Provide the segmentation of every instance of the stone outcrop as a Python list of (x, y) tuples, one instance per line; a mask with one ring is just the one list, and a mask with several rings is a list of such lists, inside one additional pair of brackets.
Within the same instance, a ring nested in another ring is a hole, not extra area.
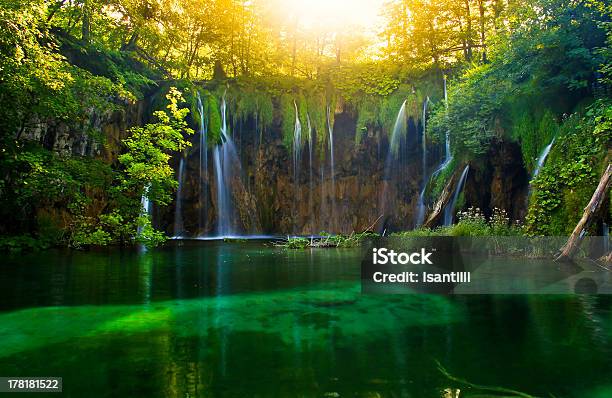
[(114, 109), (100, 113), (92, 109), (88, 111), (82, 120), (68, 122), (51, 118), (42, 119), (33, 114), (20, 136), (20, 139), (38, 142), (45, 148), (56, 152), (62, 155), (80, 156), (100, 158), (112, 163), (117, 159), (121, 146), (121, 140), (127, 136), (127, 132), (130, 127), (142, 124), (146, 114), (146, 101), (134, 101), (118, 100)]

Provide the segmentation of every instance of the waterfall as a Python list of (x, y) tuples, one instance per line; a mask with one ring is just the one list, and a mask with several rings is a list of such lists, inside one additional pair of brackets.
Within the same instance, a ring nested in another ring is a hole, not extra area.
[[(311, 220), (314, 218), (314, 213), (313, 190), (313, 134), (311, 121), (308, 113), (307, 115), (308, 148), (309, 156), (309, 207), (311, 218)], [(311, 222), (311, 230), (314, 224), (315, 223)], [(313, 233), (312, 229), (309, 233)]]
[(462, 190), (469, 171), (469, 165), (466, 165), (461, 175), (454, 192), (453, 197), (450, 203), (448, 203), (445, 209), (444, 214), (444, 226), (449, 226), (453, 224), (454, 214), (454, 209), (459, 196)]
[(293, 168), (294, 196), (293, 206), (294, 214), (294, 223), (293, 221), (294, 228), (297, 227), (298, 210), (297, 210), (300, 200), (299, 192), (300, 192), (299, 180), (300, 174), (300, 167), (302, 144), (302, 127), (299, 118), (299, 113), (297, 104), (294, 100), (295, 118), (293, 140)]
[(331, 211), (331, 216), (330, 221), (332, 227), (335, 227), (335, 216), (336, 218), (335, 209), (335, 176), (334, 153), (333, 128), (331, 121), (331, 109), (329, 105), (327, 107), (327, 123), (329, 138), (328, 144), (330, 152), (330, 159), (331, 193), (332, 204)]
[(299, 118), (299, 113), (297, 105), (294, 100), (295, 114), (294, 134), (293, 139), (293, 163), (294, 181), (297, 189), (297, 185), (299, 177), (300, 160), (302, 145), (302, 139), (301, 135), (302, 129), (301, 124)]
[[(435, 170), (432, 174), (432, 177), (435, 177), (449, 165), (453, 159), (451, 152), (450, 136), (450, 131), (448, 128), (445, 133), (445, 156), (443, 161)], [(447, 83), (447, 79), (444, 75), (443, 85), (444, 89), (444, 98), (446, 111), (448, 112), (448, 100)]]
[(178, 178), (178, 186), (176, 194), (175, 206), (174, 225), (174, 238), (180, 238), (184, 231), (184, 227), (182, 211), (183, 193), (183, 179), (185, 167), (185, 159), (182, 155), (179, 165)]
[(235, 235), (234, 226), (234, 217), (235, 213), (231, 195), (231, 186), (233, 178), (233, 168), (239, 166), (239, 162), (235, 146), (232, 139), (229, 135), (227, 129), (226, 107), (225, 94), (223, 95), (221, 106), (221, 116), (222, 120), (221, 131), (221, 143), (215, 146), (213, 153), (213, 158), (217, 188), (217, 236), (222, 237)]
[(427, 156), (426, 133), (426, 122), (427, 110), (430, 100), (428, 96), (423, 104), (422, 125), (422, 180), (421, 189), (418, 200), (417, 205), (416, 217), (415, 226), (420, 226), (424, 222), (425, 210), (425, 202), (424, 198), (427, 185), (428, 178), (427, 173)]
[[(200, 232), (203, 232), (206, 228), (208, 212), (207, 206), (208, 200), (208, 155), (207, 130), (205, 121), (206, 119), (204, 112), (203, 106), (199, 92), (197, 92), (197, 105), (200, 118), (200, 127), (199, 131), (200, 135), (199, 162), (199, 182), (200, 186), (199, 193), (199, 201), (200, 205), (199, 212), (199, 223), (198, 228)], [(181, 181), (179, 181), (179, 191), (181, 188)]]
[[(150, 216), (152, 212), (152, 205), (148, 197), (149, 185), (145, 185), (144, 191), (141, 197), (141, 210), (140, 215), (142, 216), (146, 215)], [(143, 231), (143, 227), (139, 225), (137, 228), (137, 235), (141, 235)]]
[(539, 174), (544, 164), (555, 141), (554, 137), (551, 142), (544, 148), (538, 158), (536, 167), (533, 174), (532, 180)]
[(430, 100), (428, 96), (423, 104), (422, 125), (422, 170), (423, 174), (422, 177), (423, 185), (425, 185), (427, 174), (427, 157), (426, 134), (426, 120), (427, 110)]
[(393, 170), (392, 166), (398, 161), (401, 160), (400, 153), (400, 146), (401, 136), (406, 135), (407, 131), (407, 121), (406, 106), (407, 100), (404, 100), (398, 112), (394, 125), (390, 140), (389, 141), (389, 147), (385, 163), (384, 174), (384, 180), (383, 187), (379, 201), (380, 207), (384, 216), (387, 214), (387, 194), (388, 184)]
[(404, 100), (401, 106), (395, 121), (389, 145), (388, 162), (393, 158), (398, 158), (399, 153), (401, 136), (406, 134), (407, 130), (407, 126), (406, 107), (407, 100)]

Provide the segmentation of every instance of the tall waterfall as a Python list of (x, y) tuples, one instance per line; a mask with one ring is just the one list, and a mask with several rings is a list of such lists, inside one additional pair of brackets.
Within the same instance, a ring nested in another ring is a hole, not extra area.
[[(197, 105), (200, 118), (200, 124), (199, 129), (200, 137), (199, 160), (199, 182), (200, 186), (199, 193), (199, 201), (200, 205), (199, 212), (199, 222), (198, 224), (200, 232), (205, 230), (208, 217), (208, 211), (207, 207), (208, 199), (208, 150), (206, 120), (203, 106), (199, 92), (197, 92)], [(181, 185), (179, 185), (179, 190), (181, 189)], [(180, 180), (178, 184), (182, 184)]]
[[(314, 146), (313, 137), (313, 133), (311, 121), (308, 113), (307, 115), (307, 131), (308, 135), (307, 137), (308, 141), (309, 165), (309, 207), (310, 215), (311, 219), (314, 218), (314, 213), (313, 190), (313, 144)], [(312, 222), (311, 221), (311, 229), (315, 223)], [(313, 233), (312, 229), (310, 232)]]
[(327, 123), (329, 138), (329, 142), (328, 142), (330, 153), (330, 160), (331, 194), (332, 205), (331, 210), (331, 226), (335, 227), (336, 212), (335, 199), (335, 175), (334, 152), (333, 127), (331, 120), (331, 108), (328, 104), (327, 109)]
[(532, 179), (534, 178), (540, 173), (541, 169), (545, 163), (546, 160), (555, 141), (554, 137), (551, 142), (544, 148), (538, 158), (536, 167), (534, 171)]
[[(450, 131), (448, 128), (445, 133), (445, 155), (444, 159), (441, 163), (435, 170), (432, 174), (432, 177), (435, 177), (449, 165), (453, 159), (451, 152), (450, 136)], [(447, 83), (447, 79), (444, 75), (444, 98), (446, 111), (448, 112), (448, 100)]]
[(184, 223), (182, 211), (183, 193), (183, 179), (185, 167), (185, 160), (184, 156), (181, 156), (178, 173), (178, 186), (176, 194), (175, 206), (174, 223), (174, 238), (178, 238), (181, 237), (184, 231)]
[(424, 222), (425, 210), (425, 202), (424, 198), (426, 190), (428, 178), (427, 173), (427, 156), (426, 133), (426, 128), (427, 124), (426, 122), (427, 110), (430, 100), (428, 96), (423, 104), (422, 125), (422, 180), (421, 189), (418, 200), (417, 207), (416, 215), (415, 226), (420, 226)]
[(454, 192), (451, 202), (447, 204), (444, 214), (444, 226), (449, 226), (453, 224), (454, 216), (454, 210), (459, 196), (462, 190), (469, 171), (469, 165), (466, 165), (461, 175)]
[(302, 130), (297, 103), (294, 100), (295, 116), (293, 142), (293, 168), (294, 196), (293, 206), (292, 206), (294, 214), (294, 229), (297, 223), (296, 223), (298, 211), (297, 209), (301, 200), (299, 193), (300, 193), (300, 187), (299, 183), (300, 173), (302, 142)]
[(404, 100), (398, 112), (394, 125), (391, 137), (389, 143), (389, 147), (385, 163), (384, 174), (384, 182), (382, 191), (379, 200), (380, 207), (384, 216), (387, 212), (387, 192), (389, 181), (394, 170), (393, 166), (401, 159), (400, 150), (401, 137), (407, 133), (407, 119), (406, 106), (407, 100)]
[(299, 119), (299, 113), (297, 105), (294, 100), (295, 114), (294, 132), (293, 139), (293, 163), (294, 181), (297, 187), (299, 176), (302, 145), (302, 139), (301, 135), (302, 129), (301, 123)]
[(215, 146), (213, 153), (213, 158), (217, 188), (217, 236), (222, 237), (235, 235), (235, 214), (231, 192), (232, 182), (234, 174), (233, 169), (240, 166), (235, 146), (232, 139), (228, 133), (227, 127), (226, 106), (225, 94), (222, 99), (221, 108), (221, 143)]

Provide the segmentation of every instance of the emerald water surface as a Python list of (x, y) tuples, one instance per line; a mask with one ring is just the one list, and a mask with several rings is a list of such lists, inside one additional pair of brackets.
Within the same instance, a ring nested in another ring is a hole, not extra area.
[(50, 252), (4, 257), (0, 274), (0, 376), (63, 376), (64, 397), (415, 397), (451, 397), (449, 388), (461, 388), (461, 397), (494, 396), (492, 392), (471, 389), (447, 377), (438, 370), (438, 362), (454, 376), (479, 385), (506, 387), (540, 397), (612, 397), (612, 320), (609, 296), (486, 296), (361, 295), (359, 282), (361, 254), (358, 249), (283, 250), (261, 243), (187, 242), (152, 251)]

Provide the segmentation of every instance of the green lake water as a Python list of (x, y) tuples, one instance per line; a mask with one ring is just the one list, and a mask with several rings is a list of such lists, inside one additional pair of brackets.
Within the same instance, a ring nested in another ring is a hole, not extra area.
[(508, 296), (362, 295), (360, 288), (360, 249), (338, 249), (286, 251), (258, 242), (235, 243), (213, 242), (187, 242), (152, 251), (118, 250), (95, 252), (48, 252), (2, 257), (0, 277), (0, 376), (63, 376), (64, 397), (451, 397), (448, 389), (461, 388), (461, 397), (501, 396), (453, 381), (438, 370), (438, 363), (454, 376), (478, 385), (503, 387), (542, 397), (612, 398), (612, 300), (610, 296), (559, 296), (548, 295)]

